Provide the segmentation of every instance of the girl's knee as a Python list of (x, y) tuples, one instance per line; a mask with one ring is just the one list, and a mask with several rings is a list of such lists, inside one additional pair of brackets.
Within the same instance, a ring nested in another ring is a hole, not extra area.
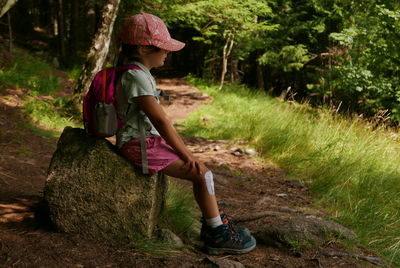
[(214, 187), (213, 174), (210, 170), (205, 170), (207, 171), (203, 172), (197, 176), (196, 175), (196, 179), (194, 182), (195, 184), (198, 183), (204, 186), (206, 186), (207, 190), (210, 195), (214, 195), (215, 193)]

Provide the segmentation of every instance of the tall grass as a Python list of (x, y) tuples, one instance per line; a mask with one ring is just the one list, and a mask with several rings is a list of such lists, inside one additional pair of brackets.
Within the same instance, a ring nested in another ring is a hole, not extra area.
[(57, 98), (52, 96), (61, 88), (60, 79), (52, 75), (52, 67), (47, 63), (40, 59), (29, 54), (23, 50), (19, 49), (15, 49), (11, 60), (6, 67), (0, 70), (0, 87), (8, 87), (24, 89), (28, 93), (24, 97), (25, 104), (23, 110), (30, 118), (32, 122), (28, 124), (23, 124), (24, 127), (33, 131), (36, 135), (56, 138), (65, 126), (72, 126), (76, 127), (81, 125), (74, 120), (73, 115), (70, 111), (71, 102), (66, 98)]
[(167, 195), (166, 202), (164, 209), (161, 216), (161, 225), (169, 229), (179, 236), (185, 239), (193, 239), (198, 235), (197, 232), (199, 221), (197, 220), (197, 216), (199, 212), (196, 208), (196, 203), (192, 191), (186, 187), (180, 184), (175, 180), (170, 180), (169, 182)]
[[(399, 139), (391, 136), (390, 133), (381, 128), (375, 129), (370, 125), (357, 118), (345, 119), (327, 110), (310, 108), (307, 104), (284, 103), (260, 93), (256, 93), (240, 86), (226, 86), (224, 90), (218, 91), (216, 86), (194, 78), (189, 78), (190, 82), (213, 97), (213, 102), (194, 113), (185, 123), (183, 135), (195, 135), (213, 139), (246, 139), (264, 156), (268, 157), (288, 171), (289, 175), (308, 182), (318, 204), (328, 208), (335, 219), (356, 231), (362, 244), (384, 256), (394, 264), (400, 265), (400, 166), (400, 146)], [(207, 116), (210, 120), (200, 120)]]

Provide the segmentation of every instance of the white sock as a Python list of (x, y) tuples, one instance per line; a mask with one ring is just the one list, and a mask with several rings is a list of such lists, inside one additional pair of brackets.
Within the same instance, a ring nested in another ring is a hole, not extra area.
[(223, 223), (220, 216), (218, 215), (217, 217), (206, 219), (205, 220), (208, 226), (209, 226), (213, 228), (215, 228), (223, 224)]

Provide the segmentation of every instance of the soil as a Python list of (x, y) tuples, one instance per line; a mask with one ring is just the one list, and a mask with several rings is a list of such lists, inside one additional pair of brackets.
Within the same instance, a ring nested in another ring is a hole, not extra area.
[[(22, 109), (25, 90), (8, 88), (0, 90), (0, 262), (0, 267), (219, 267), (211, 261), (209, 256), (202, 252), (201, 244), (198, 240), (188, 248), (166, 256), (157, 256), (138, 252), (129, 242), (108, 242), (85, 238), (75, 234), (58, 233), (45, 227), (35, 220), (34, 213), (35, 204), (40, 200), (46, 177), (47, 169), (53, 153), (56, 148), (57, 140), (36, 135), (24, 125), (30, 121)], [(246, 143), (240, 142), (208, 140), (200, 137), (184, 137), (189, 149), (215, 173), (216, 191), (221, 208), (234, 218), (243, 215), (251, 214), (256, 207), (257, 211), (272, 210), (278, 208), (300, 209), (323, 215), (324, 212), (313, 207), (312, 198), (306, 185), (298, 181), (290, 180), (285, 176), (285, 172), (269, 161), (263, 160), (256, 155), (243, 153), (244, 149), (249, 149)], [(374, 254), (360, 247), (349, 249), (343, 247), (339, 241), (330, 241), (320, 246), (316, 246), (299, 251), (282, 250), (259, 243), (254, 251), (244, 255), (215, 257), (217, 259), (227, 261), (237, 261), (248, 267), (373, 267), (374, 265), (349, 256), (345, 257), (332, 256), (326, 253), (343, 252), (365, 256), (370, 256)], [(186, 117), (188, 113), (211, 101), (210, 97), (187, 84), (184, 79), (158, 79), (158, 87), (171, 95), (169, 100), (162, 104), (173, 122)], [(71, 83), (64, 79), (60, 97), (70, 93)], [(58, 71), (60, 77), (67, 77)], [(252, 230), (251, 222), (248, 226)]]

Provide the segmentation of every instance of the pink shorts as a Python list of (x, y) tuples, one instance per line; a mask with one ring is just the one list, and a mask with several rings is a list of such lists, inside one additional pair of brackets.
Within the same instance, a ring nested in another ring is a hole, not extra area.
[[(161, 170), (180, 158), (175, 152), (172, 147), (167, 144), (164, 139), (159, 136), (154, 136), (152, 137), (147, 137), (146, 140), (147, 155), (148, 163), (149, 175), (153, 175), (160, 170)], [(141, 152), (140, 142), (140, 138), (136, 138), (127, 142), (122, 146), (121, 151), (122, 155), (137, 166), (142, 167)]]

